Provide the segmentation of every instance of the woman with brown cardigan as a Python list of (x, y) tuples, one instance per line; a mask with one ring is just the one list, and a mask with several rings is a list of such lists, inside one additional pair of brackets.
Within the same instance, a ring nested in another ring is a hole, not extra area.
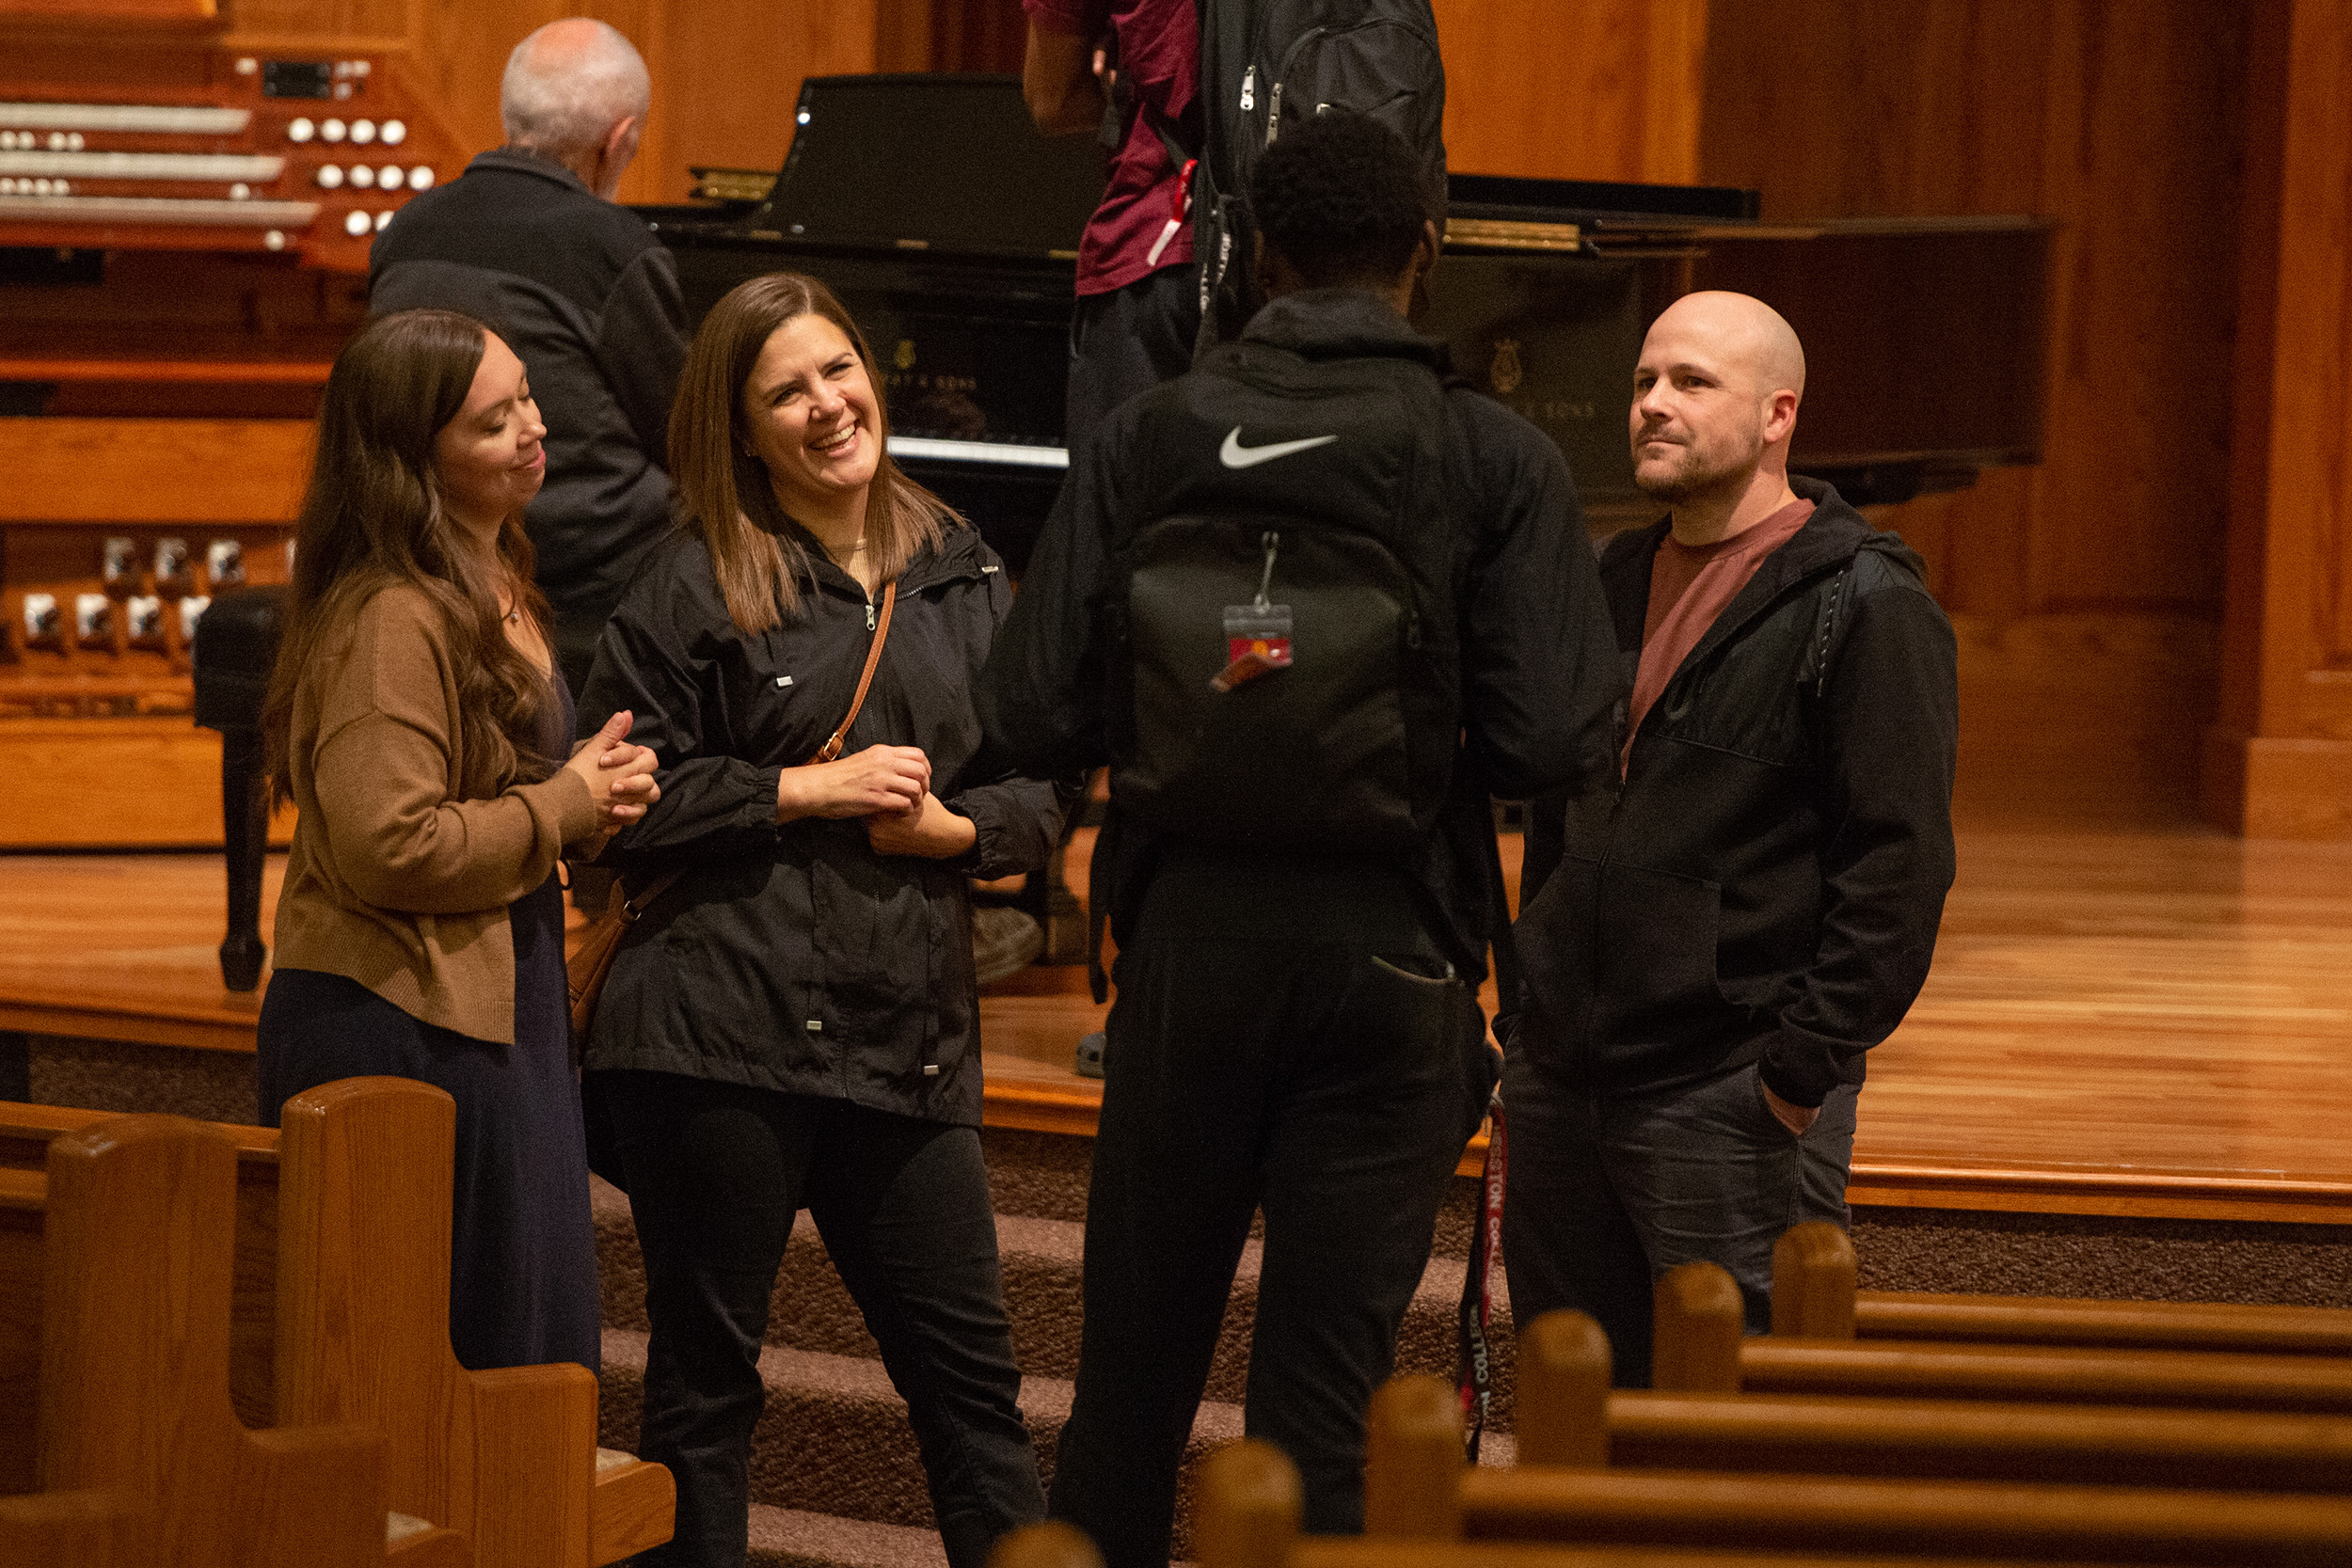
[(314, 468), (299, 519), (286, 627), (263, 720), (273, 789), (299, 812), (277, 915), (275, 968), (259, 1022), (261, 1101), (269, 1122), (288, 1097), (337, 1078), (383, 1073), (432, 1082), (457, 1101), (451, 1330), (457, 1359), (473, 1370), (565, 1360), (598, 1367), (598, 1311), (585, 1154), (569, 1046), (557, 855), (567, 843), (593, 850), (658, 798), (650, 751), (623, 743), (631, 717), (617, 712), (590, 741), (571, 749), (572, 701), (551, 661), (521, 513), (544, 478), (544, 434), (520, 360), (478, 321), (447, 311), (412, 310), (376, 320), (339, 356), (324, 395)]

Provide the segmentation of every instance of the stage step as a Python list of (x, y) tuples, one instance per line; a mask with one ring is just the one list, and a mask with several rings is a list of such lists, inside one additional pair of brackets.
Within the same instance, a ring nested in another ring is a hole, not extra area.
[(946, 1568), (946, 1559), (939, 1537), (934, 1530), (872, 1523), (803, 1511), (755, 1505), (751, 1508), (748, 1568)]
[[(905, 1406), (878, 1360), (768, 1347), (759, 1365), (768, 1399), (753, 1437), (749, 1492), (755, 1504), (921, 1529), (933, 1528), (933, 1515)], [(604, 1332), (599, 1418), (601, 1443), (634, 1452), (642, 1399), (647, 1337), (639, 1331), (609, 1328)], [(1020, 1397), (1045, 1481), (1050, 1484), (1056, 1445), (1069, 1411), (1071, 1386), (1068, 1381), (1026, 1375)], [(1207, 1453), (1242, 1436), (1240, 1408), (1213, 1401), (1202, 1404), (1186, 1449), (1184, 1486), (1188, 1492), (1191, 1469)], [(1179, 1515), (1178, 1550), (1184, 1550), (1184, 1520)]]
[[(1076, 1371), (1081, 1315), (1082, 1223), (1000, 1212), (997, 1221), (1007, 1304), (1019, 1365), (1029, 1378), (1072, 1379)], [(872, 1358), (880, 1353), (832, 1265), (813, 1224), (803, 1215), (794, 1230), (771, 1304), (767, 1341), (780, 1348), (836, 1356)], [(1399, 1335), (1398, 1370), (1453, 1378), (1456, 1368), (1458, 1306), (1466, 1264), (1439, 1251), (1428, 1263)], [(645, 1331), (644, 1271), (625, 1196), (598, 1182), (596, 1208), (604, 1322), (609, 1328)], [(1245, 1248), (1205, 1393), (1208, 1400), (1238, 1404), (1244, 1397), (1262, 1245), (1254, 1239)], [(1495, 1401), (1489, 1415), (1490, 1430), (1509, 1430), (1513, 1335), (1502, 1270), (1493, 1275), (1494, 1304), (1488, 1335)]]

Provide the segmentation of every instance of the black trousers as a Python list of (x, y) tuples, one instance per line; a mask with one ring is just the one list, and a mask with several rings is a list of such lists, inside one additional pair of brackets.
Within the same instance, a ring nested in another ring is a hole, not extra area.
[(1073, 454), (1084, 451), (1103, 420), (1126, 401), (1190, 369), (1200, 321), (1198, 266), (1187, 264), (1164, 267), (1118, 290), (1078, 297), (1073, 318), (1065, 417), (1065, 440)]
[(1084, 1260), (1085, 1314), (1073, 1408), (1058, 1449), (1051, 1512), (1089, 1531), (1110, 1568), (1157, 1568), (1168, 1559), (1177, 1477), (1254, 1211), (1264, 1212), (1263, 1255), (1246, 1400), (1246, 1430), (1284, 1449), (1303, 1475), (1306, 1529), (1327, 1534), (1361, 1530), (1364, 1415), (1369, 1396), (1392, 1371), (1396, 1333), (1429, 1257), (1436, 1212), (1495, 1078), (1475, 999), (1407, 912), (1384, 930), (1271, 907), (1227, 879), (1196, 879), (1163, 872), (1147, 899), (1133, 943), (1119, 953), (1103, 1108), (1091, 1177)]
[(1655, 1278), (1681, 1263), (1703, 1259), (1726, 1268), (1741, 1289), (1747, 1334), (1770, 1332), (1772, 1247), (1790, 1227), (1815, 1219), (1848, 1224), (1844, 1196), (1855, 1133), (1858, 1086), (1834, 1088), (1813, 1125), (1799, 1138), (1772, 1116), (1754, 1065), (1740, 1065), (1702, 1082), (1638, 1095), (1603, 1098), (1516, 1052), (1504, 1075), (1508, 1157), (1502, 1253), (1516, 1323), (1525, 1325), (1549, 1309), (1576, 1309), (1594, 1317), (1610, 1338), (1617, 1387), (1650, 1386)]
[(671, 1466), (677, 1484), (675, 1536), (639, 1563), (740, 1566), (747, 1557), (748, 1449), (765, 1397), (758, 1366), (771, 1291), (797, 1209), (806, 1205), (909, 1409), (949, 1563), (978, 1568), (998, 1536), (1045, 1513), (1035, 1458), (1017, 1399), (1020, 1381), (1003, 1303), (993, 1212), (977, 1130), (895, 1116), (849, 1103), (656, 1072), (602, 1073), (646, 1270), (650, 1333), (640, 1455)]

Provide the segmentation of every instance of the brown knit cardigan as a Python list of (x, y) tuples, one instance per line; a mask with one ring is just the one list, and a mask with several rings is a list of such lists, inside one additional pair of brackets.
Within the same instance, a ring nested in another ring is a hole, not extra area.
[(592, 835), (598, 821), (588, 784), (569, 768), (485, 799), (457, 799), (467, 770), (458, 721), (458, 680), (437, 610), (421, 589), (394, 585), (373, 595), (358, 611), (347, 638), (328, 638), (297, 682), (291, 721), (288, 788), (299, 811), (276, 920), (276, 965), (332, 973), (356, 980), (419, 1020), (477, 1038), (510, 1044), (515, 1040), (515, 955), (507, 905), (544, 883), (564, 844)]

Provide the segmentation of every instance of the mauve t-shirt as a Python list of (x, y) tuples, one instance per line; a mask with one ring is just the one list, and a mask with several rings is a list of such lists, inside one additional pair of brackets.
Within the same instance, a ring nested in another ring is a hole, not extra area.
[[(1140, 279), (1159, 268), (1188, 262), (1194, 258), (1190, 223), (1181, 224), (1154, 261), (1151, 255), (1173, 212), (1181, 166), (1173, 166), (1151, 122), (1140, 111), (1132, 117), (1123, 144), (1109, 162), (1104, 194), (1081, 240), (1074, 292), (1080, 295), (1106, 293)], [(1025, 13), (1040, 29), (1095, 41), (1115, 31), (1119, 70), (1137, 103), (1150, 106), (1164, 126), (1178, 127), (1195, 102), (1200, 51), (1195, 0), (1023, 0)]]
[(1621, 774), (1629, 764), (1632, 742), (1645, 717), (1681, 663), (1703, 638), (1720, 613), (1750, 580), (1764, 559), (1793, 536), (1814, 511), (1814, 502), (1797, 499), (1740, 534), (1708, 546), (1683, 546), (1669, 532), (1660, 544), (1653, 562), (1644, 636), (1631, 699), (1627, 737), (1620, 760)]

